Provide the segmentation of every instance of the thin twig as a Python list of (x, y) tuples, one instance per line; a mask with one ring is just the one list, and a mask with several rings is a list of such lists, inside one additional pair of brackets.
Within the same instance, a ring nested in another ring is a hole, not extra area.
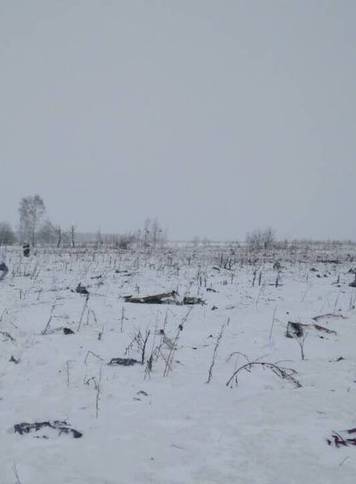
[(252, 367), (259, 366), (272, 370), (276, 375), (282, 379), (286, 379), (288, 381), (292, 383), (298, 388), (303, 387), (300, 383), (294, 376), (297, 372), (293, 369), (281, 367), (274, 363), (264, 362), (253, 361), (255, 362), (250, 362), (238, 368), (226, 382), (226, 386), (231, 386), (232, 382), (235, 381), (235, 384), (238, 385), (238, 375), (242, 370), (251, 371)]
[(18, 473), (16, 464), (14, 462), (13, 466), (13, 470), (16, 480), (16, 484), (22, 484)]
[(89, 298), (89, 294), (87, 294), (85, 300), (81, 314), (80, 318), (78, 323), (77, 332), (79, 332), (81, 326), (85, 311), (88, 305)]
[(229, 323), (229, 317), (227, 321), (227, 322), (222, 325), (220, 331), (216, 340), (216, 344), (215, 344), (211, 363), (209, 369), (207, 382), (205, 383), (209, 384), (212, 378), (212, 374), (216, 359), (217, 352), (223, 336), (224, 331), (226, 327)]

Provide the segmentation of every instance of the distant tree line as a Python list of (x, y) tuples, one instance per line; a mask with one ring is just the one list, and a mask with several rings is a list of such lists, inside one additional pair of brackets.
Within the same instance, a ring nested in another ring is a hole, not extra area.
[[(122, 234), (115, 233), (111, 234), (102, 234), (101, 229), (95, 233), (87, 234), (79, 233), (74, 225), (64, 228), (60, 225), (52, 222), (48, 217), (44, 200), (39, 194), (23, 197), (20, 201), (18, 210), (19, 216), (19, 222), (16, 232), (8, 222), (0, 222), (0, 245), (12, 245), (16, 243), (29, 243), (34, 247), (38, 245), (49, 245), (58, 247), (76, 247), (76, 245), (86, 245), (90, 244), (99, 247), (109, 245), (116, 248), (127, 249), (134, 246), (145, 249), (156, 248), (164, 245), (167, 240), (167, 234), (160, 224), (157, 218), (152, 219), (147, 218), (144, 223), (143, 228), (130, 233)], [(252, 250), (268, 249), (276, 245), (276, 238), (275, 231), (270, 227), (263, 229), (257, 229), (251, 232), (247, 233), (245, 243)], [(201, 240), (197, 237), (193, 240), (194, 245), (205, 245), (209, 243), (208, 239)]]
[(153, 248), (163, 245), (167, 239), (167, 235), (159, 223), (158, 219), (153, 219), (147, 218), (142, 229), (136, 231), (128, 234), (102, 234), (100, 230), (93, 234), (85, 234), (77, 232), (76, 226), (72, 225), (66, 228), (52, 222), (47, 215), (46, 207), (43, 199), (39, 194), (27, 196), (22, 198), (18, 207), (19, 221), (18, 226), (16, 231), (8, 222), (0, 222), (0, 245), (12, 245), (18, 243), (29, 243), (34, 247), (37, 245), (49, 245), (58, 247), (67, 246), (74, 247), (78, 244), (93, 244), (97, 247), (105, 245), (110, 245), (117, 248), (128, 249), (134, 245), (144, 248)]

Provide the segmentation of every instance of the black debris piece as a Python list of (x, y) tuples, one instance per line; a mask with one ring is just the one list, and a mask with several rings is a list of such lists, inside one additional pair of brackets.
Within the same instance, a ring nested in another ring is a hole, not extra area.
[(177, 304), (176, 297), (177, 293), (173, 289), (173, 291), (167, 293), (163, 293), (145, 296), (141, 296), (143, 297), (129, 295), (124, 297), (125, 302), (135, 303), (148, 304)]
[(141, 364), (141, 362), (135, 359), (131, 358), (112, 358), (108, 364), (108, 365), (113, 366), (119, 366), (117, 365), (126, 366), (132, 366), (136, 364)]
[(81, 285), (81, 283), (79, 283), (76, 288), (75, 292), (79, 294), (85, 295), (89, 295), (89, 292), (85, 286)]
[(207, 303), (202, 299), (198, 297), (186, 296), (185, 296), (183, 299), (183, 305), (204, 305)]
[(331, 446), (335, 446), (336, 448), (343, 447), (352, 446), (356, 446), (356, 428), (351, 428), (353, 429), (345, 430), (338, 432), (333, 431), (331, 437), (327, 439), (327, 443)]
[[(315, 330), (322, 333), (331, 334), (337, 335), (336, 331), (332, 330), (320, 325), (315, 323), (311, 324), (307, 324), (295, 322), (288, 322), (287, 327), (286, 333), (286, 337), (291, 338), (303, 338), (305, 330)], [(323, 338), (322, 336), (319, 337)]]
[(289, 321), (287, 325), (286, 337), (291, 338), (299, 338), (303, 337), (304, 333), (304, 329), (308, 326), (305, 324), (299, 323), (297, 322), (293, 322)]
[(313, 324), (314, 328), (319, 331), (322, 332), (324, 332), (328, 334), (332, 334), (336, 335), (337, 334), (336, 331), (332, 330), (329, 329), (323, 326), (317, 324)]
[[(19, 433), (21, 435), (32, 433), (35, 433), (43, 429), (51, 429), (58, 430), (58, 435), (67, 434), (71, 435), (74, 438), (82, 438), (82, 433), (74, 429), (65, 421), (54, 420), (56, 421), (48, 421), (29, 423), (26, 422), (14, 425), (14, 429), (15, 433)], [(46, 434), (42, 434), (42, 438), (49, 438)]]

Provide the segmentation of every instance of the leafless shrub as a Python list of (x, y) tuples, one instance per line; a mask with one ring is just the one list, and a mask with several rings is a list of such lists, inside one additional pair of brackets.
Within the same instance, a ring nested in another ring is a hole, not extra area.
[(141, 363), (144, 364), (145, 360), (146, 351), (147, 343), (151, 333), (150, 330), (146, 329), (145, 333), (143, 336), (140, 330), (136, 333), (131, 341), (125, 350), (125, 355), (127, 355), (132, 351), (135, 346), (136, 350), (141, 353)]

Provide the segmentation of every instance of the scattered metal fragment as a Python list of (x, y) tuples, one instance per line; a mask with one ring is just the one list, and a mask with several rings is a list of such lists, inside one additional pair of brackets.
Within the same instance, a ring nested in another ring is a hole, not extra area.
[[(46, 421), (30, 423), (25, 422), (18, 424), (14, 424), (14, 432), (22, 435), (32, 433), (36, 433), (43, 429), (51, 429), (58, 430), (58, 435), (67, 434), (71, 435), (74, 438), (82, 438), (82, 433), (74, 429), (65, 421), (54, 420), (56, 421)], [(43, 434), (41, 438), (49, 438), (47, 434)], [(35, 437), (39, 438), (38, 436)]]
[(356, 446), (356, 428), (352, 428), (352, 429), (345, 430), (337, 432), (333, 431), (331, 437), (327, 439), (327, 443), (331, 446), (335, 446), (336, 448), (343, 447), (352, 446)]
[(108, 363), (108, 365), (113, 366), (120, 366), (118, 365), (125, 366), (132, 366), (136, 364), (141, 364), (141, 362), (135, 359), (131, 358), (112, 358)]

